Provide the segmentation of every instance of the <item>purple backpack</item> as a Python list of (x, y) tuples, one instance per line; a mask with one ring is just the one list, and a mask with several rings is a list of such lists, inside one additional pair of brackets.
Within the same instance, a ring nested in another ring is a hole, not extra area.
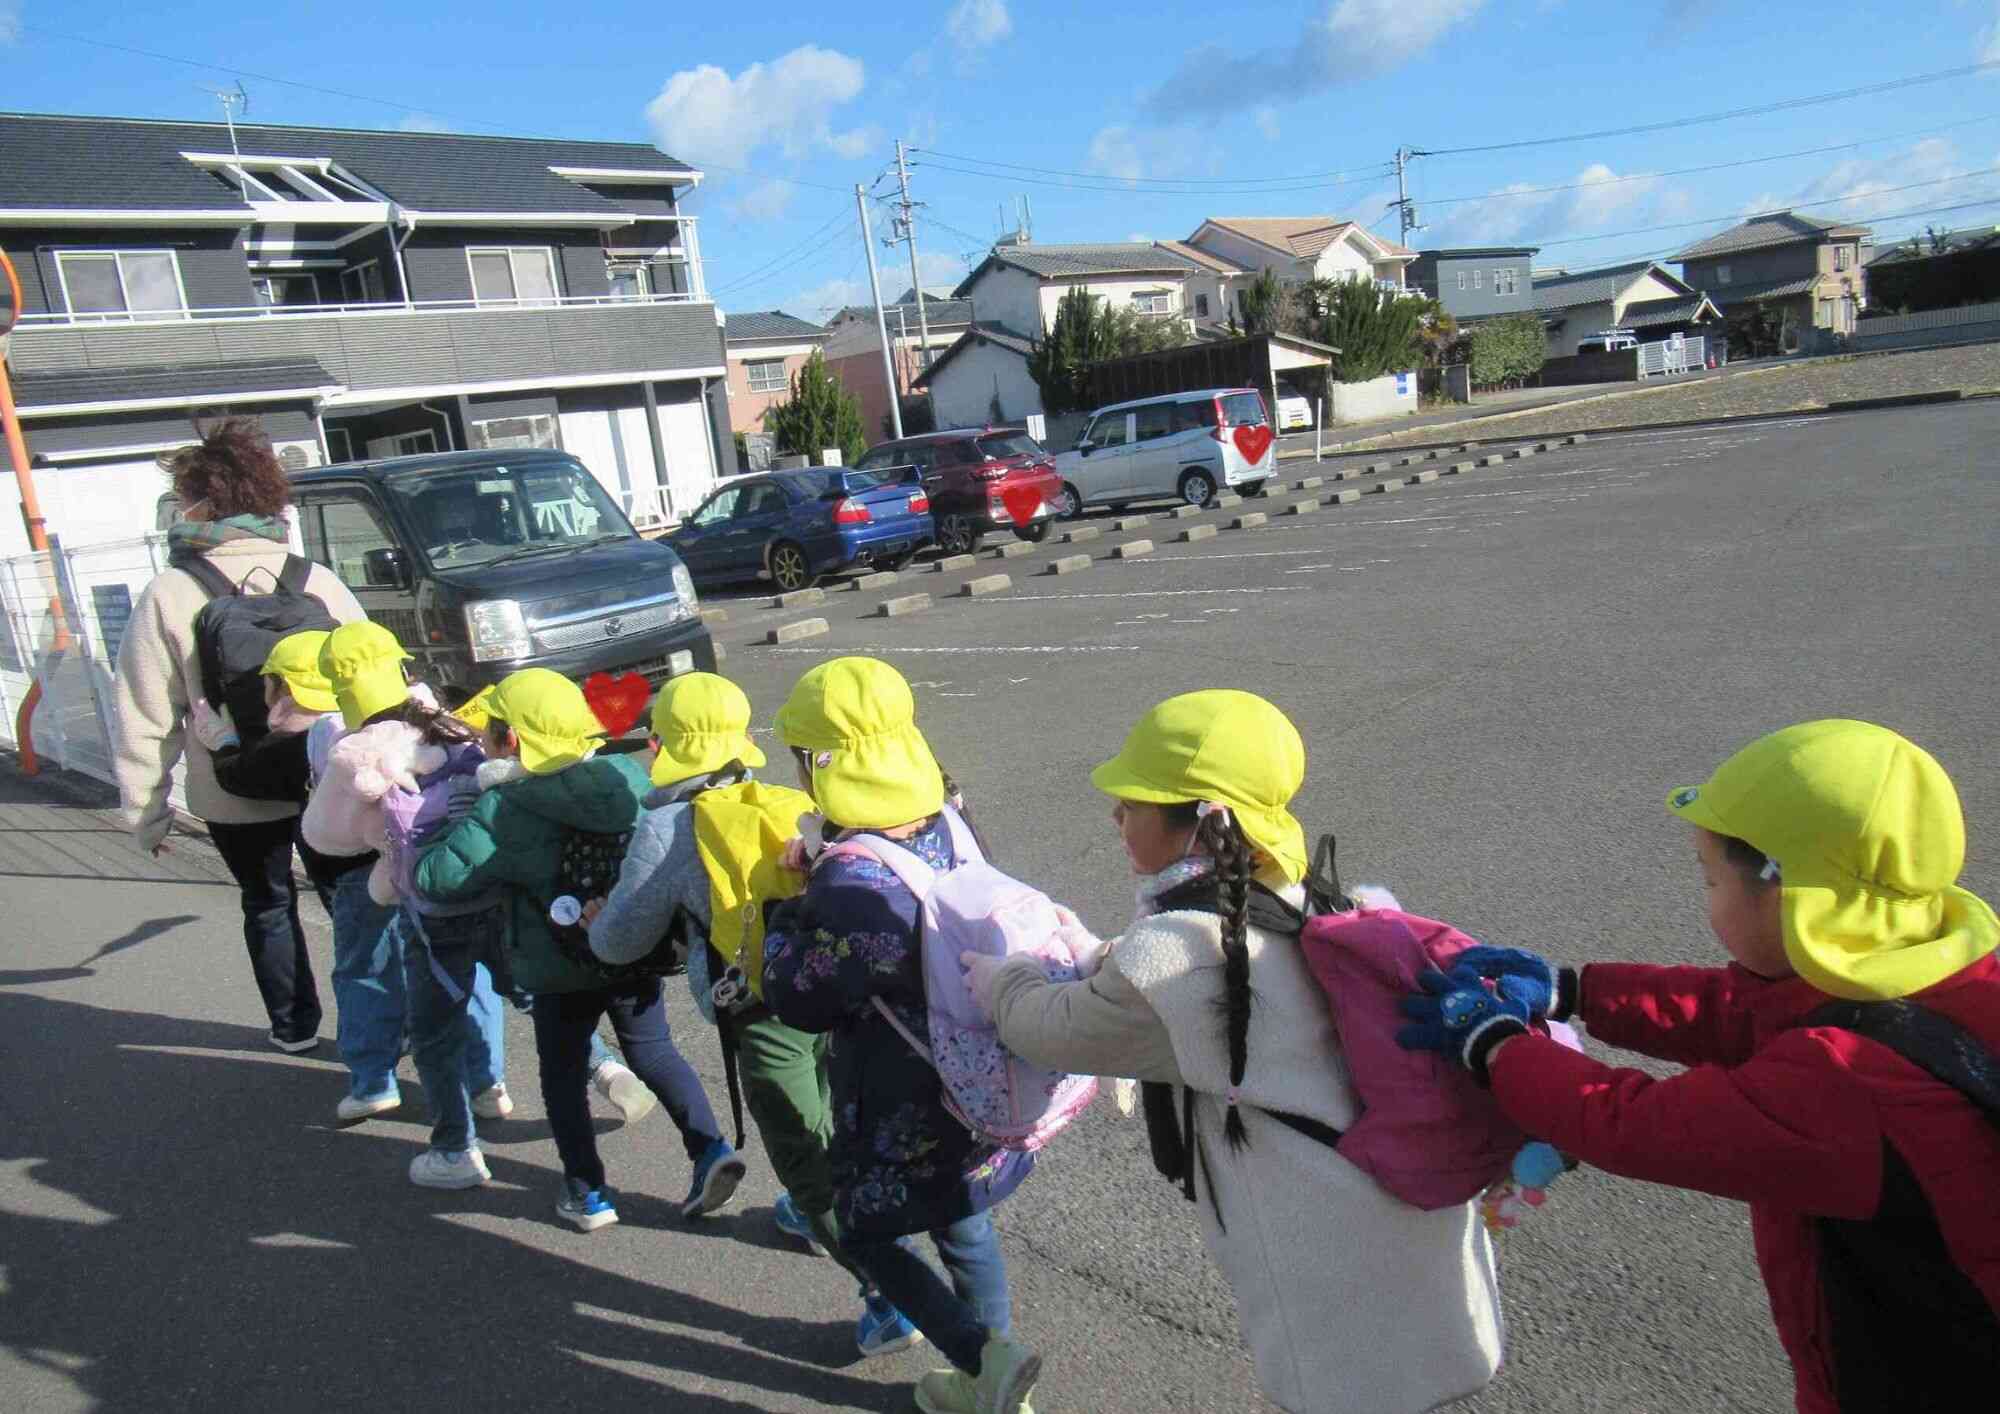
[(447, 904), (430, 900), (415, 890), (413, 875), (417, 854), (449, 823), (450, 784), (454, 779), (475, 774), (486, 758), (482, 749), (475, 741), (449, 744), (445, 765), (418, 778), (417, 793), (394, 787), (383, 797), (382, 808), (393, 882), (405, 906), (427, 917), (449, 917), (480, 912), (492, 908), (500, 899), (499, 893)]
[(893, 872), (918, 899), (929, 1042), (914, 1035), (879, 997), (870, 998), (875, 1009), (941, 1077), (945, 1107), (980, 1139), (1011, 1150), (1038, 1151), (1074, 1119), (1096, 1094), (1096, 1077), (1054, 1071), (1031, 1063), (1004, 1047), (992, 1023), (973, 1002), (960, 954), (969, 951), (1004, 957), (1032, 955), (1056, 981), (1074, 980), (1078, 973), (1053, 902), (1044, 893), (1009, 877), (987, 862), (970, 828), (949, 805), (943, 810), (958, 864), (941, 874), (909, 849), (878, 835), (855, 835), (827, 849), (820, 858), (844, 854), (869, 856)]

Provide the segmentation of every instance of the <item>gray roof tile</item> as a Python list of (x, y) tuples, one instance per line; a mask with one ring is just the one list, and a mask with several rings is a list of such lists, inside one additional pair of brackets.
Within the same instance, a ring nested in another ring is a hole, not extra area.
[(958, 353), (982, 343), (991, 344), (1025, 358), (1033, 351), (1033, 340), (997, 323), (979, 323), (970, 327), (912, 381), (928, 387), (930, 381)]
[(1677, 278), (1654, 262), (1642, 260), (1594, 270), (1581, 271), (1533, 281), (1533, 307), (1543, 312), (1609, 301), (1649, 270), (1669, 281), (1679, 285)]
[(960, 283), (954, 293), (963, 296), (986, 269), (995, 264), (1011, 266), (1045, 279), (1111, 274), (1157, 274), (1170, 277), (1207, 271), (1207, 265), (1151, 242), (1087, 244), (1038, 244), (998, 246)]
[(1733, 305), (1805, 294), (1815, 286), (1817, 275), (1798, 278), (1749, 284), (1734, 284), (1717, 287), (1710, 296), (1720, 305)]
[[(420, 211), (567, 212), (605, 213), (631, 209), (550, 172), (551, 165), (695, 173), (683, 164), (644, 144), (582, 142), (403, 132), (237, 124), (237, 145), (245, 155), (333, 159), (398, 203)], [(222, 124), (0, 113), (0, 208), (125, 209), (190, 211), (230, 209), (242, 203), (233, 186), (181, 158), (183, 151), (228, 152), (230, 136)]]
[(1671, 257), (1676, 263), (1803, 241), (1817, 242), (1837, 233), (1865, 234), (1867, 229), (1784, 210), (1756, 216), (1722, 232), (1707, 238)]
[(341, 386), (339, 380), (313, 360), (272, 360), (229, 363), (76, 370), (54, 373), (17, 373), (15, 390), (23, 410), (83, 403), (138, 401), (175, 398), (227, 400), (228, 395)]
[(823, 327), (780, 311), (727, 314), (724, 334), (729, 342), (786, 339), (800, 340), (825, 338), (827, 331)]
[(1622, 327), (1637, 330), (1691, 321), (1706, 308), (1713, 311), (1714, 307), (1708, 296), (1703, 293), (1687, 297), (1634, 302), (1627, 306), (1619, 322)]
[[(941, 326), (964, 326), (973, 321), (973, 301), (960, 299), (935, 300), (926, 296), (923, 307), (924, 316), (934, 331)], [(905, 303), (883, 306), (891, 332), (899, 331), (899, 310), (911, 333), (918, 329), (918, 306), (913, 300)], [(828, 323), (838, 323), (850, 318), (858, 318), (873, 322), (875, 315), (873, 304), (843, 307)]]

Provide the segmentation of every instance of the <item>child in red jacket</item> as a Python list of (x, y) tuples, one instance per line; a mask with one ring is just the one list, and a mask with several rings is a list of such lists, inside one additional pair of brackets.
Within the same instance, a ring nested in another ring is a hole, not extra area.
[[(1934, 758), (1895, 733), (1861, 721), (1825, 720), (1794, 726), (1744, 747), (1702, 785), (1673, 792), (1668, 808), (1693, 825), (1713, 930), (1734, 961), (1725, 968), (1593, 965), (1578, 974), (1516, 949), (1476, 948), (1405, 1003), (1404, 1045), (1441, 1050), (1487, 1080), (1502, 1108), (1522, 1129), (1605, 1171), (1749, 1202), (1757, 1255), (1781, 1339), (1795, 1367), (1798, 1414), (1904, 1414), (1989, 1406), (2000, 1386), (2000, 966), (2000, 923), (1984, 900), (1956, 885), (1966, 846), (1956, 789)], [(1531, 1031), (1532, 1022), (1575, 1015), (1598, 1040), (1691, 1067), (1669, 1080), (1602, 1064)]]

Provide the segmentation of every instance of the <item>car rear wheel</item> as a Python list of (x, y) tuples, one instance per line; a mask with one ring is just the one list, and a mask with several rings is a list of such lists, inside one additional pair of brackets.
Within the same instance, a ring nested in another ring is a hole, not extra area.
[(961, 514), (947, 514), (937, 520), (937, 536), (940, 549), (947, 555), (974, 553), (979, 547), (983, 532), (967, 517)]
[(780, 541), (773, 544), (768, 552), (768, 564), (773, 581), (780, 590), (788, 593), (810, 587), (818, 576), (811, 571), (808, 559), (802, 547), (791, 541)]
[(1260, 497), (1266, 494), (1266, 483), (1261, 480), (1243, 485), (1240, 489), (1239, 494), (1246, 498)]
[(1015, 533), (1019, 538), (1030, 543), (1039, 544), (1047, 540), (1051, 532), (1053, 521), (1047, 517), (1024, 526), (1016, 526)]
[(1185, 504), (1202, 508), (1210, 503), (1215, 493), (1215, 482), (1207, 471), (1190, 469), (1183, 473), (1179, 482), (1179, 493)]
[(1055, 516), (1064, 519), (1076, 519), (1082, 514), (1083, 504), (1080, 494), (1074, 486), (1065, 482), (1053, 502)]

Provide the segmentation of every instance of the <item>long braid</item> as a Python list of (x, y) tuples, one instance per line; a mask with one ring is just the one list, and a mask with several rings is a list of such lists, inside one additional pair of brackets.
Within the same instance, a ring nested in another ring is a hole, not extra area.
[(1224, 992), (1220, 1000), (1229, 1055), (1231, 1092), (1224, 1132), (1232, 1150), (1243, 1148), (1248, 1136), (1235, 1097), (1247, 1069), (1248, 1030), (1254, 1003), (1247, 938), (1249, 895), (1252, 874), (1251, 849), (1233, 820), (1217, 810), (1201, 818), (1196, 837), (1214, 859), (1221, 912)]

